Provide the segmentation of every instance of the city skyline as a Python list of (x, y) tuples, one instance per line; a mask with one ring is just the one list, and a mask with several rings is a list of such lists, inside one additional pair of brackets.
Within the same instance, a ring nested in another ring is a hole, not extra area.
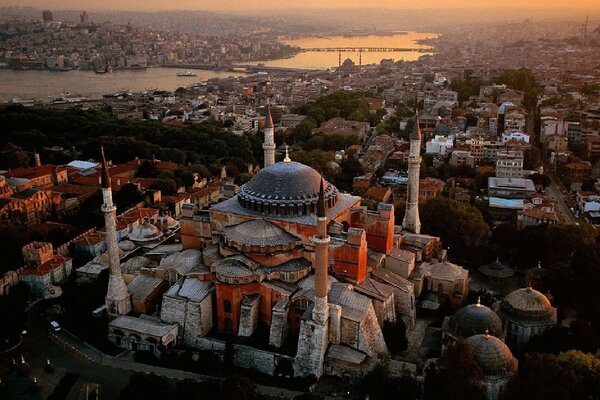
[[(135, 10), (154, 11), (177, 10), (199, 10), (229, 12), (238, 12), (252, 10), (289, 11), (304, 9), (358, 9), (362, 8), (409, 9), (489, 9), (489, 4), (482, 0), (455, 0), (451, 1), (433, 0), (424, 5), (405, 0), (373, 0), (366, 8), (364, 2), (357, 0), (335, 0), (331, 1), (317, 0), (307, 0), (300, 6), (296, 3), (267, 0), (262, 1), (256, 0), (241, 1), (237, 0), (225, 0), (218, 3), (193, 0), (178, 0), (174, 2), (165, 3), (157, 0), (138, 0), (126, 3), (116, 0), (107, 0), (101, 3), (90, 0), (80, 0), (75, 2), (68, 0), (30, 0), (16, 5), (13, 0), (0, 0), (0, 7), (19, 6), (26, 6), (42, 8), (52, 8), (66, 10), (77, 9), (100, 10)], [(593, 0), (576, 0), (572, 1), (560, 0), (548, 0), (542, 3), (533, 1), (513, 0), (508, 0), (501, 3), (495, 4), (493, 8), (504, 9), (527, 9), (544, 10), (553, 9), (586, 10), (592, 11), (600, 9), (600, 3)]]

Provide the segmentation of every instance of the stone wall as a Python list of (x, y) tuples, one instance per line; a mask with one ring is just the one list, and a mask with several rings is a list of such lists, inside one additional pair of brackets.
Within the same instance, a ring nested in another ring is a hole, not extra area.
[(328, 345), (328, 324), (321, 325), (312, 320), (307, 320), (303, 319), (301, 323), (296, 360), (294, 367), (294, 376), (308, 376), (313, 375), (319, 378), (323, 371), (324, 356)]
[(238, 336), (245, 337), (250, 337), (254, 332), (257, 326), (260, 300), (260, 295), (249, 295), (251, 296), (246, 296), (241, 305), (240, 318), (239, 328), (238, 332)]
[(359, 335), (359, 345), (358, 350), (362, 351), (369, 355), (369, 356), (376, 357), (380, 354), (387, 354), (388, 350), (384, 339), (383, 334), (378, 322), (373, 306), (371, 305), (368, 312), (367, 317), (362, 320), (360, 324)]
[(277, 347), (281, 347), (286, 339), (288, 331), (288, 320), (289, 302), (285, 301), (281, 301), (276, 303), (272, 311), (272, 319), (271, 323), (269, 341), (269, 345)]

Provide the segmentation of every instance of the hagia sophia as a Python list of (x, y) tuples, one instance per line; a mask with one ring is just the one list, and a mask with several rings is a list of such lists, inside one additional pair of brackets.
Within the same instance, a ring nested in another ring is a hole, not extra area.
[[(223, 353), (228, 338), (233, 338), (236, 365), (252, 368), (270, 375), (281, 373), (298, 377), (328, 374), (360, 376), (377, 364), (378, 359), (389, 352), (384, 335), (385, 327), (401, 320), (409, 331), (415, 324), (418, 308), (434, 311), (444, 304), (457, 312), (445, 320), (441, 329), (441, 348), (463, 338), (472, 346), (474, 359), (482, 369), (487, 399), (496, 399), (502, 396), (508, 381), (517, 373), (518, 362), (511, 352), (521, 350), (531, 337), (538, 335), (556, 324), (556, 310), (544, 295), (530, 287), (516, 290), (491, 308), (478, 303), (466, 305), (470, 280), (468, 270), (449, 261), (439, 238), (421, 233), (418, 205), (421, 134), (417, 115), (410, 139), (409, 174), (406, 212), (401, 226), (396, 224), (393, 205), (380, 203), (375, 211), (361, 205), (361, 198), (340, 191), (313, 168), (291, 160), (287, 154), (283, 161), (275, 162), (274, 128), (269, 112), (265, 126), (264, 167), (232, 197), (201, 211), (193, 204), (183, 204), (180, 220), (157, 217), (145, 221), (119, 243), (108, 169), (103, 161), (102, 176), (108, 255), (93, 262), (99, 269), (102, 265), (111, 272), (105, 302), (110, 317), (108, 338), (120, 347), (132, 350), (147, 350), (158, 355), (167, 348), (177, 346)], [(149, 245), (178, 226), (182, 245), (177, 250), (161, 252)], [(131, 258), (121, 265), (120, 255), (132, 246), (146, 246), (146, 254)]]

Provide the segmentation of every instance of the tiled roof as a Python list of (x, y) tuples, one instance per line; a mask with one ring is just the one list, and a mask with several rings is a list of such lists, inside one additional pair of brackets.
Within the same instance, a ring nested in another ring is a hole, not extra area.
[(142, 274), (135, 277), (133, 281), (127, 286), (128, 291), (130, 292), (133, 298), (138, 299), (145, 299), (150, 295), (164, 282), (163, 279)]

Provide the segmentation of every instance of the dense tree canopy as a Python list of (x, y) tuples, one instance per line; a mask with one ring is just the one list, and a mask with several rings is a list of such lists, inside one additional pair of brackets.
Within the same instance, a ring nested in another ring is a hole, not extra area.
[(478, 209), (445, 197), (435, 197), (420, 206), (420, 215), (422, 226), (421, 232), (440, 237), (445, 246), (450, 246), (450, 256), (462, 259), (469, 259), (471, 254), (477, 249), (482, 247), (488, 243), (489, 227), (485, 222), (481, 213)]
[[(58, 146), (68, 150), (74, 145), (81, 159), (99, 158), (99, 146), (104, 143), (107, 156), (116, 163), (128, 161), (137, 156), (141, 158), (155, 158), (178, 163), (200, 163), (207, 165), (226, 157), (238, 157), (247, 162), (254, 162), (259, 154), (254, 153), (258, 139), (251, 135), (238, 136), (224, 130), (215, 124), (207, 123), (195, 124), (185, 129), (168, 126), (154, 121), (145, 121), (117, 120), (107, 113), (99, 111), (68, 110), (59, 112), (46, 109), (26, 109), (22, 107), (8, 107), (0, 111), (0, 126), (4, 127), (0, 141), (0, 161), (4, 151), (12, 151), (11, 144), (25, 151), (32, 151), (39, 147)], [(4, 160), (8, 165), (21, 163), (22, 156)]]

